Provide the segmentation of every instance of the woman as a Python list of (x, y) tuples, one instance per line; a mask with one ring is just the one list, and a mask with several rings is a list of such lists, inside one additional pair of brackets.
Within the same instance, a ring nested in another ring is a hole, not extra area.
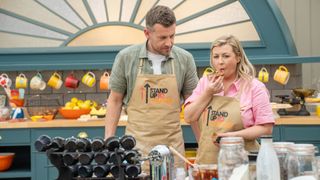
[(272, 129), (275, 121), (273, 117), (271, 106), (269, 100), (269, 95), (265, 85), (255, 78), (255, 70), (252, 64), (248, 60), (238, 39), (231, 35), (222, 37), (213, 42), (211, 49), (211, 59), (210, 63), (212, 67), (217, 73), (212, 74), (201, 78), (196, 88), (191, 96), (185, 101), (185, 121), (193, 124), (198, 123), (198, 129), (193, 129), (199, 145), (196, 162), (200, 164), (217, 163), (217, 157), (219, 150), (219, 146), (214, 142), (218, 137), (235, 136), (242, 136), (245, 140), (245, 148), (249, 151), (258, 151), (259, 147), (255, 139), (262, 135), (272, 134)]

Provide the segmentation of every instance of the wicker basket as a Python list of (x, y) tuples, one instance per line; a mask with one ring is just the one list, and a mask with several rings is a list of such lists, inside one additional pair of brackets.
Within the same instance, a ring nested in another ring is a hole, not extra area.
[(58, 97), (52, 98), (51, 98), (44, 96), (36, 95), (27, 99), (27, 105), (26, 103), (27, 111), (28, 113), (31, 118), (37, 116), (35, 117), (40, 117), (47, 120), (51, 120), (54, 119), (58, 112), (59, 107), (61, 106), (60, 104), (60, 100)]

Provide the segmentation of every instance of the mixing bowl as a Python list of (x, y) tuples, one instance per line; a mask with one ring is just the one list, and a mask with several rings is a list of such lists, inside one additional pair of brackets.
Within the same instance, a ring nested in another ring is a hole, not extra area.
[(15, 153), (0, 153), (0, 172), (3, 171), (4, 171), (10, 168), (12, 164)]

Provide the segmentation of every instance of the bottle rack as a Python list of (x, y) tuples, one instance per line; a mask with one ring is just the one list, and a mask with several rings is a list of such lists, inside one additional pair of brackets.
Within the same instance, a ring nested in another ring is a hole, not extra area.
[[(45, 152), (52, 165), (58, 170), (58, 175), (57, 180), (74, 179), (82, 180), (83, 179), (90, 180), (88, 179), (97, 180), (95, 179), (104, 180), (110, 179), (121, 180), (129, 180), (148, 179), (148, 177), (143, 177), (140, 175), (141, 171), (141, 167), (139, 159), (141, 155), (137, 150), (133, 149), (135, 145), (135, 139), (131, 136), (125, 135), (121, 137), (113, 136), (104, 141), (102, 138), (96, 138), (92, 139), (86, 138), (77, 138), (71, 137), (66, 139), (59, 137), (52, 138), (46, 135), (42, 135), (35, 141), (35, 149), (40, 152)], [(101, 161), (101, 156), (97, 155), (105, 155), (105, 159)]]

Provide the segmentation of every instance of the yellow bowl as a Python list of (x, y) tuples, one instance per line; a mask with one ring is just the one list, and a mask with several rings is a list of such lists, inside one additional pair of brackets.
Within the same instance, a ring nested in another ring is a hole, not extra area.
[(81, 109), (77, 110), (73, 109), (67, 109), (61, 108), (60, 107), (59, 112), (64, 118), (69, 119), (76, 119), (80, 117), (81, 115), (88, 114), (90, 113), (91, 109)]

